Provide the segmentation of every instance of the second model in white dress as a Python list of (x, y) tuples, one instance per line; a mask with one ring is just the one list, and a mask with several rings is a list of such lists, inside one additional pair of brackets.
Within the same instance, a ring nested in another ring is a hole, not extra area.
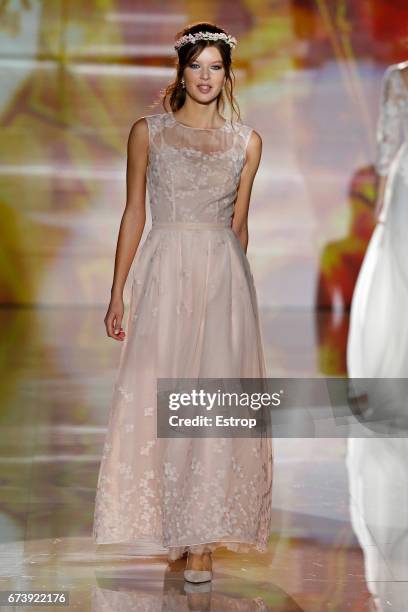
[(351, 307), (347, 357), (348, 375), (354, 378), (378, 378), (385, 377), (404, 378), (408, 376), (408, 150), (408, 88), (404, 79), (403, 71), (408, 68), (408, 61), (390, 66), (385, 72), (377, 134), (377, 153), (376, 168), (379, 176), (388, 176), (383, 207), (378, 223), (371, 237), (355, 288)]

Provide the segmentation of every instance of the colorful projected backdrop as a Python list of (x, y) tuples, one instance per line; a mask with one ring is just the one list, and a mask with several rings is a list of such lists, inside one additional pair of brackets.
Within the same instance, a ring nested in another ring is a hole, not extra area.
[(0, 108), (1, 302), (24, 304), (107, 304), (112, 277), (114, 249), (125, 197), (125, 158), (127, 135), (134, 120), (144, 114), (163, 111), (153, 103), (174, 72), (173, 36), (184, 24), (207, 18), (225, 27), (240, 40), (234, 57), (242, 119), (260, 132), (264, 143), (263, 159), (253, 191), (250, 218), (249, 255), (257, 285), (260, 305), (304, 306), (348, 304), (372, 226), (372, 208), (375, 196), (375, 178), (372, 166), (375, 154), (375, 133), (381, 77), (387, 64), (408, 58), (408, 10), (405, 0), (315, 0), (184, 2), (146, 2), (130, 0), (91, 0), (82, 3), (65, 0), (3, 0), (0, 4)]

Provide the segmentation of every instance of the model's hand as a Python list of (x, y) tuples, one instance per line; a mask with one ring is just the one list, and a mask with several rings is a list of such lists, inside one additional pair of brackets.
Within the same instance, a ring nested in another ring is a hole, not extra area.
[(125, 333), (121, 325), (123, 317), (124, 312), (124, 308), (123, 297), (112, 297), (109, 305), (108, 310), (104, 319), (107, 335), (112, 338), (119, 341), (123, 341), (125, 337)]

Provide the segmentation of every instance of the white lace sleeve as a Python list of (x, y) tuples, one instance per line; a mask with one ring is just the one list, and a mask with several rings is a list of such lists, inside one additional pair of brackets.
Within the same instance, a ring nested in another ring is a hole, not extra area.
[(401, 129), (402, 125), (400, 112), (402, 96), (399, 69), (394, 66), (390, 66), (386, 71), (383, 80), (380, 110), (377, 131), (377, 146), (376, 169), (378, 174), (382, 176), (386, 176), (393, 160), (399, 148), (401, 141)]

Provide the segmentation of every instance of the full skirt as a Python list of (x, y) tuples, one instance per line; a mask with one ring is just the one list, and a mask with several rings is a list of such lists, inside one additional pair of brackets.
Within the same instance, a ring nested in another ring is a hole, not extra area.
[(136, 255), (126, 332), (111, 404), (96, 492), (93, 536), (96, 544), (116, 544), (131, 554), (145, 556), (163, 554), (170, 560), (180, 558), (187, 549), (198, 554), (222, 546), (237, 552), (266, 551), (271, 524), (271, 509), (273, 452), (271, 437), (245, 438), (158, 438), (156, 434), (157, 410), (157, 378), (266, 378), (266, 373), (256, 293), (249, 263), (238, 239), (231, 228), (186, 230), (175, 228), (152, 228)]
[(351, 307), (347, 355), (348, 375), (354, 378), (403, 378), (408, 377), (408, 242), (407, 236), (408, 220), (408, 152), (404, 146), (392, 167), (388, 180), (385, 197), (384, 208), (381, 219), (384, 223), (377, 224), (370, 240), (356, 284)]

